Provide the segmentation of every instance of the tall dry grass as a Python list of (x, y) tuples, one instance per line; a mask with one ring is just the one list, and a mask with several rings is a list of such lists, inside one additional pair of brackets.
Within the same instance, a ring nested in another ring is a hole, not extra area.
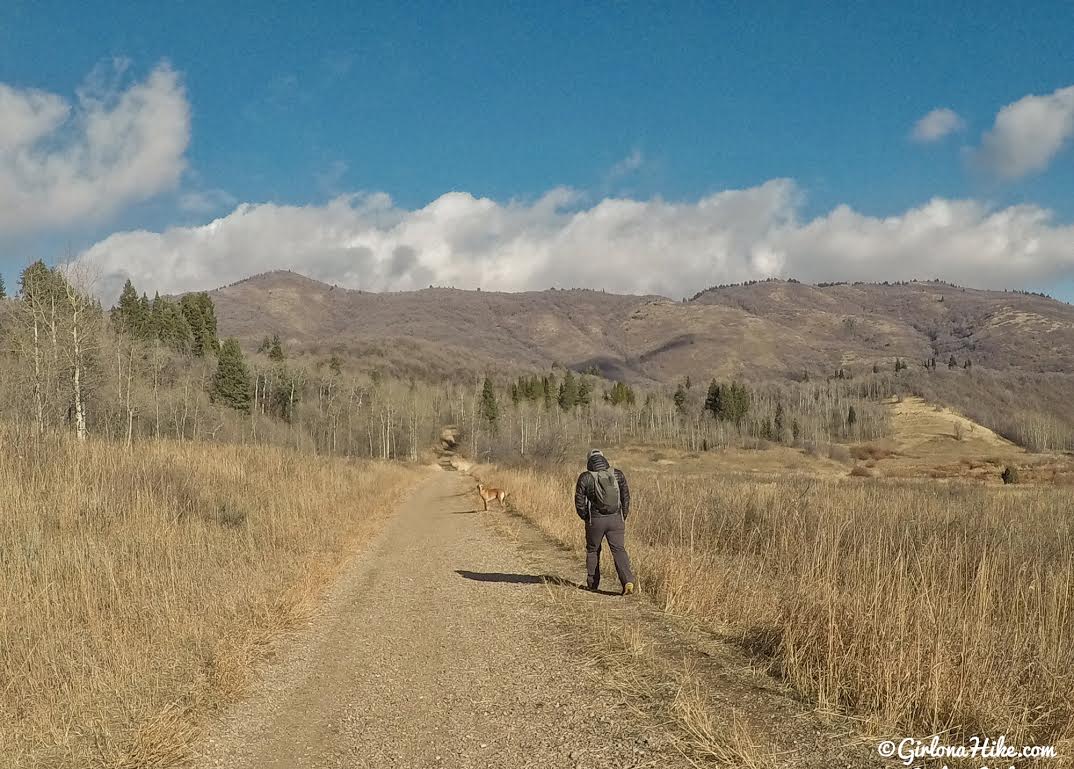
[(275, 636), (301, 619), (347, 553), (376, 532), (412, 473), (402, 466), (321, 459), (275, 449), (193, 444), (141, 445), (131, 454), (106, 444), (77, 445), (63, 440), (32, 450), (0, 452), (0, 730), (0, 764), (13, 767), (167, 767), (182, 763), (205, 715), (235, 697)]
[[(870, 481), (691, 477), (638, 471), (630, 476), (635, 503), (627, 540), (643, 587), (670, 612), (694, 616), (768, 660), (774, 671), (825, 708), (863, 716), (870, 731), (922, 736), (943, 731), (1008, 737), (1008, 742), (1061, 745), (1068, 758), (1074, 750), (1074, 521), (1068, 492), (1048, 487), (1010, 488)], [(580, 550), (582, 535), (570, 498), (577, 470), (543, 471), (493, 471), (493, 481), (510, 489), (516, 507), (553, 538)]]

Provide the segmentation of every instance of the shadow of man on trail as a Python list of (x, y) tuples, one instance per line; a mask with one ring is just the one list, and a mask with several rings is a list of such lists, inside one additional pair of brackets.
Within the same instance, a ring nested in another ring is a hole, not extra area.
[[(568, 579), (553, 575), (498, 573), (475, 572), (464, 570), (456, 570), (456, 573), (464, 578), (481, 582), (513, 584), (549, 584), (577, 589), (582, 589), (583, 585)], [(605, 595), (619, 595), (613, 592), (599, 590), (595, 592)]]

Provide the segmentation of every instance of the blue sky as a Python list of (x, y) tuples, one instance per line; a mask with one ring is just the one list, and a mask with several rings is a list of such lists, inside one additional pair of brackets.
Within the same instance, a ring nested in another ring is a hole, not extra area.
[[(967, 282), (979, 273), (987, 283), (1050, 289), (1068, 298), (1073, 274), (1068, 226), (1074, 221), (1074, 153), (1065, 133), (1043, 167), (996, 173), (996, 163), (979, 162), (1000, 110), (1030, 95), (1048, 96), (1074, 84), (1074, 3), (1037, 3), (1014, 14), (1009, 3), (546, 3), (530, 8), (504, 3), (445, 4), (264, 3), (98, 3), (93, 12), (74, 14), (69, 3), (7, 1), (0, 12), (0, 83), (17, 93), (44, 91), (71, 104), (72, 118), (34, 141), (39, 154), (78, 140), (79, 90), (93, 77), (105, 108), (166, 65), (189, 114), (185, 144), (156, 182), (117, 196), (115, 204), (36, 225), (0, 222), (0, 261), (9, 280), (27, 257), (82, 253), (116, 233), (145, 229), (164, 237), (231, 214), (238, 203), (277, 204), (289, 214), (322, 210), (338, 195), (383, 192), (392, 199), (383, 216), (390, 222), (371, 225), (368, 213), (351, 204), (346, 241), (320, 248), (367, 249), (329, 258), (318, 253), (280, 254), (265, 261), (241, 255), (239, 267), (310, 266), (311, 273), (373, 288), (411, 288), (431, 276), (432, 280), (518, 289), (572, 281), (566, 267), (584, 245), (597, 250), (619, 248), (618, 237), (594, 232), (583, 243), (561, 243), (573, 213), (594, 214), (604, 199), (637, 201), (637, 227), (707, 228), (712, 237), (680, 246), (696, 251), (686, 271), (691, 280), (719, 282), (777, 269), (837, 280), (845, 264), (860, 265), (860, 255), (841, 261), (828, 252), (841, 240), (772, 239), (780, 221), (739, 233), (735, 212), (721, 212), (721, 228), (651, 204), (690, 208), (696, 218), (698, 202), (721, 193), (761, 188), (773, 179), (793, 182), (756, 205), (785, 207), (802, 227), (844, 205), (868, 219), (904, 216), (936, 199), (976, 202), (986, 213), (969, 215), (965, 227), (979, 229), (987, 214), (1020, 205), (1051, 211), (1048, 265), (1021, 273), (992, 263), (974, 271), (972, 257), (953, 256), (949, 276)], [(469, 239), (460, 246), (453, 222), (473, 216), (466, 200), (451, 208), (447, 230), (434, 237), (400, 230), (446, 192), (530, 207), (557, 187), (575, 192), (557, 213), (547, 220), (524, 215), (521, 234), (476, 250)], [(537, 252), (562, 263), (528, 270), (525, 278), (502, 256), (534, 233), (554, 229), (559, 239)], [(173, 286), (159, 263), (125, 265), (121, 239), (94, 253), (109, 271), (129, 274), (164, 287)], [(914, 141), (914, 124), (934, 108), (957, 114), (957, 129), (935, 141)], [(870, 270), (846, 276), (886, 278), (899, 254), (872, 249)], [(234, 277), (218, 263), (232, 261), (225, 246), (201, 262), (205, 281)], [(959, 237), (939, 240), (925, 265), (944, 265), (944, 249)], [(199, 279), (186, 254), (167, 268)], [(423, 269), (411, 274), (396, 259), (398, 248)], [(635, 255), (635, 266), (664, 258), (658, 250)], [(720, 252), (717, 242), (740, 241), (741, 254)], [(176, 233), (161, 250), (192, 248)], [(26, 175), (12, 179), (25, 188), (37, 183)], [(1043, 120), (1065, 121), (1063, 108)], [(101, 180), (101, 196), (116, 185)]]

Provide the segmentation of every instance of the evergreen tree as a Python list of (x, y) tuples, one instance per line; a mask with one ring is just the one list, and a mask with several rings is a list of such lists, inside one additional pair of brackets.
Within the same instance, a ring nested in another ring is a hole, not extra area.
[(152, 311), (147, 298), (143, 299), (139, 297), (130, 279), (125, 282), (118, 301), (110, 312), (112, 323), (117, 332), (140, 338), (152, 335)]
[(511, 384), (510, 394), (513, 406), (517, 406), (521, 399), (518, 382)]
[(541, 381), (543, 402), (546, 409), (551, 409), (554, 399), (554, 387), (555, 389), (554, 377), (544, 376)]
[(856, 411), (853, 405), (851, 405), (848, 412), (847, 421), (848, 427), (852, 427), (856, 424), (857, 418)]
[(796, 443), (799, 438), (801, 433), (799, 423), (797, 419), (793, 419), (791, 425), (792, 438)]
[(722, 389), (719, 383), (714, 379), (710, 383), (704, 404), (704, 410), (710, 413), (713, 418), (718, 418), (720, 413), (720, 406), (722, 394)]
[(781, 403), (777, 402), (774, 419), (775, 438), (782, 441), (784, 432), (784, 411)]
[(249, 413), (251, 405), (251, 383), (249, 371), (237, 340), (229, 337), (221, 347), (216, 370), (211, 383), (211, 399), (243, 413)]
[(957, 368), (958, 364), (956, 359), (954, 355), (951, 355), (948, 362), (948, 367), (951, 369)]
[(578, 397), (577, 402), (579, 406), (589, 406), (591, 402), (592, 383), (585, 377), (580, 375), (578, 382)]
[(271, 347), (271, 340), (267, 335), (263, 337), (261, 342), (257, 350), (257, 354), (267, 354)]
[[(633, 405), (635, 401), (635, 396), (632, 388), (621, 382), (616, 382), (611, 389), (605, 396), (605, 400), (612, 405), (617, 406), (625, 404), (628, 405)], [(651, 396), (647, 396), (647, 403), (651, 398)]]
[(559, 389), (558, 402), (561, 409), (568, 412), (578, 404), (578, 388), (576, 380), (572, 372), (568, 369), (566, 373)]
[(483, 384), (480, 405), (480, 413), (483, 419), (493, 426), (495, 426), (499, 415), (499, 409), (494, 390), (491, 380), (486, 377)]
[(162, 343), (177, 351), (185, 353), (191, 351), (192, 339), (192, 333), (185, 316), (178, 305), (174, 302), (162, 297), (158, 294), (154, 299), (151, 305), (150, 322), (151, 330)]
[(677, 412), (681, 415), (686, 415), (687, 393), (686, 389), (681, 382), (677, 387), (673, 397), (674, 404)]
[(0, 274), (0, 299), (7, 298), (6, 285), (5, 281), (2, 274)]
[(264, 397), (268, 404), (268, 409), (271, 414), (289, 423), (293, 422), (297, 406), (301, 398), (301, 386), (296, 376), (288, 371), (286, 367), (280, 366), (275, 374), (270, 377), (259, 377), (262, 386), (268, 388)]
[(219, 350), (220, 345), (217, 335), (217, 324), (213, 302), (206, 292), (200, 292), (195, 294), (188, 294), (183, 296), (180, 301), (180, 308), (191, 332), (191, 351), (195, 356), (202, 357), (209, 353), (215, 353)]
[(748, 413), (751, 405), (751, 396), (745, 385), (740, 385), (736, 383), (732, 383), (731, 387), (733, 396), (732, 401), (733, 406), (732, 419), (738, 426)]
[[(713, 380), (710, 384), (704, 407), (713, 417), (722, 421), (732, 421), (739, 425), (749, 411), (751, 399), (750, 393), (745, 386), (734, 382), (729, 385), (723, 385)], [(782, 406), (779, 404), (777, 413), (782, 421)]]
[(110, 313), (111, 318), (117, 329), (124, 332), (128, 331), (132, 322), (138, 311), (138, 296), (131, 280), (127, 278), (116, 305), (112, 309)]
[(328, 365), (331, 372), (334, 376), (340, 376), (342, 373), (342, 361), (338, 355), (332, 355), (329, 361)]
[(37, 260), (22, 271), (19, 281), (20, 285), (19, 296), (21, 300), (31, 307), (39, 307), (48, 314), (52, 308), (62, 306), (66, 300), (69, 284), (61, 273), (47, 266), (41, 260)]
[(874, 362), (873, 366), (872, 367), (872, 372), (875, 374), (879, 373), (879, 368), (878, 364)]
[(711, 412), (715, 418), (724, 421), (733, 421), (737, 426), (749, 412), (751, 399), (750, 393), (745, 386), (734, 382), (729, 385), (721, 385), (714, 381), (710, 384), (708, 397), (706, 399), (705, 408)]
[(544, 393), (544, 386), (541, 378), (536, 375), (533, 375), (525, 379), (525, 393), (528, 400), (535, 402), (543, 398)]
[(162, 340), (163, 312), (163, 303), (157, 291), (150, 305), (149, 321), (150, 333), (154, 337)]
[(285, 357), (280, 339), (278, 334), (274, 334), (271, 344), (268, 351), (268, 355), (269, 359), (275, 362), (282, 362)]

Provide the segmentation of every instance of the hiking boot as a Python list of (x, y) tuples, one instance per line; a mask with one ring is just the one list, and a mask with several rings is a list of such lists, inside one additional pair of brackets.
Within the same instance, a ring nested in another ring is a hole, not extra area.
[(627, 596), (633, 594), (635, 590), (635, 586), (633, 582), (628, 582), (623, 586), (622, 595)]

